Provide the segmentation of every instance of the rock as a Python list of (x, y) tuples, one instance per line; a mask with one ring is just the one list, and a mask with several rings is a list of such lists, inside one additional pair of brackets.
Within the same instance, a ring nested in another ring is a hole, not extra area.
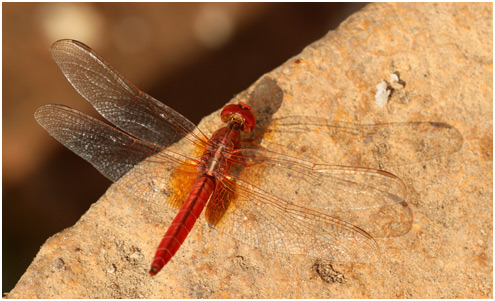
[[(159, 202), (141, 202), (133, 198), (129, 185), (142, 174), (143, 167), (131, 171), (108, 189), (107, 193), (73, 226), (51, 237), (43, 246), (31, 265), (6, 298), (412, 298), (493, 298), (493, 224), (492, 83), (493, 79), (492, 42), (492, 5), (487, 3), (452, 4), (436, 3), (407, 4), (377, 3), (368, 6), (342, 23), (339, 28), (307, 47), (299, 54), (271, 72), (262, 76), (252, 87), (236, 96), (233, 102), (244, 101), (254, 107), (262, 128), (269, 124), (270, 119), (298, 115), (322, 117), (338, 122), (376, 123), (430, 121), (445, 122), (458, 129), (462, 137), (443, 149), (438, 145), (439, 153), (424, 160), (412, 158), (411, 162), (377, 163), (373, 154), (348, 155), (338, 158), (324, 148), (326, 141), (313, 139), (312, 133), (302, 140), (308, 147), (298, 149), (326, 162), (380, 167), (401, 177), (408, 187), (408, 202), (414, 217), (411, 229), (405, 236), (377, 238), (383, 256), (373, 264), (343, 263), (323, 263), (312, 258), (268, 253), (240, 243), (212, 229), (200, 218), (184, 244), (169, 264), (153, 279), (147, 273), (156, 248), (175, 212)], [(384, 108), (375, 104), (376, 85), (397, 71), (404, 84), (393, 89)], [(209, 134), (220, 125), (218, 111), (201, 121), (200, 128)], [(332, 277), (321, 275), (319, 271), (331, 271)]]

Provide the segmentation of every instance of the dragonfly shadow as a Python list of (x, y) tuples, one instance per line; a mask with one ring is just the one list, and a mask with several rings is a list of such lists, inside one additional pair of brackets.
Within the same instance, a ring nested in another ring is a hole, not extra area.
[(272, 121), (272, 116), (276, 113), (283, 103), (283, 92), (275, 80), (268, 76), (264, 76), (256, 85), (243, 101), (253, 108), (253, 113), (256, 118), (256, 127), (255, 129), (248, 139), (249, 141), (249, 148), (257, 148), (263, 139), (259, 139), (262, 135), (269, 127)]

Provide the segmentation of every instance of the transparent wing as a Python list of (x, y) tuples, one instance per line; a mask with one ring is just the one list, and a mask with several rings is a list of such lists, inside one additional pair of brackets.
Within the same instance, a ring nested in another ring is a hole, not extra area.
[[(336, 217), (290, 203), (268, 194), (256, 187), (242, 185), (237, 187), (237, 199), (229, 208), (227, 213), (218, 225), (221, 230), (238, 240), (264, 250), (294, 255), (299, 254), (336, 261), (353, 262), (372, 262), (377, 260), (379, 255), (379, 249), (372, 236), (361, 229)], [(223, 189), (228, 186), (219, 186)]]
[(405, 202), (406, 189), (402, 181), (392, 174), (374, 169), (318, 164), (314, 164), (279, 154), (257, 150), (240, 150), (231, 156), (239, 163), (228, 176), (221, 179), (214, 197), (207, 206), (206, 215), (208, 222), (240, 241), (265, 250), (289, 254), (301, 254), (338, 261), (369, 262), (376, 260), (379, 253), (376, 243), (372, 237), (401, 235), (410, 230), (413, 215)]
[(65, 146), (90, 163), (99, 171), (108, 178), (113, 181), (117, 180), (144, 159), (160, 152), (159, 159), (163, 164), (174, 167), (180, 166), (188, 159), (170, 150), (165, 150), (160, 146), (135, 138), (113, 127), (87, 115), (63, 105), (46, 105), (39, 108), (35, 113), (35, 117), (39, 124), (52, 136)]
[(174, 110), (141, 91), (117, 71), (91, 48), (80, 42), (73, 40), (59, 40), (52, 45), (51, 52), (54, 59), (66, 77), (73, 86), (86, 100), (90, 102), (101, 115), (119, 128), (133, 136), (160, 146), (166, 147), (187, 136), (194, 143), (205, 143), (206, 138), (196, 127), (193, 123)]
[[(331, 120), (313, 117), (293, 116), (272, 120), (269, 126), (265, 129), (263, 139), (270, 143), (265, 144), (267, 149), (279, 151), (282, 149), (287, 150), (295, 156), (299, 156), (303, 153), (308, 156), (315, 156), (326, 162), (345, 162), (351, 158), (360, 165), (369, 166), (386, 166), (399, 165), (422, 162), (444, 155), (450, 154), (459, 150), (463, 143), (463, 138), (457, 129), (445, 123), (435, 122), (415, 122), (372, 124), (358, 124), (342, 122), (335, 122)], [(309, 146), (308, 140), (313, 141), (325, 141), (325, 148), (318, 145), (313, 148)], [(290, 144), (285, 142), (290, 140)]]

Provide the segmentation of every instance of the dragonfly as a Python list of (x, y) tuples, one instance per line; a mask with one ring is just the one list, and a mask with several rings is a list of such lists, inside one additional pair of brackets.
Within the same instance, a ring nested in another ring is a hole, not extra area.
[[(191, 231), (197, 219), (203, 214), (208, 224), (237, 240), (267, 251), (293, 255), (297, 254), (339, 262), (373, 262), (379, 259), (380, 250), (374, 237), (402, 234), (410, 230), (412, 216), (406, 202), (407, 188), (400, 178), (388, 172), (372, 168), (318, 163), (260, 147), (243, 147), (250, 140), (242, 137), (256, 129), (256, 118), (250, 105), (241, 102), (225, 106), (220, 116), (225, 125), (209, 138), (187, 118), (136, 87), (90, 47), (76, 40), (65, 39), (55, 42), (51, 47), (51, 54), (65, 76), (72, 85), (111, 125), (64, 105), (48, 104), (36, 109), (35, 119), (50, 135), (91, 164), (114, 183), (133, 168), (136, 175), (134, 182), (128, 182), (133, 194), (142, 201), (164, 200), (166, 204), (178, 211), (157, 248), (149, 273), (153, 277), (170, 261)], [(327, 122), (317, 122), (311, 119), (290, 117), (276, 121), (264, 131), (276, 133), (291, 132), (299, 135), (310, 128), (339, 129), (362, 135), (366, 141), (399, 128), (410, 133), (434, 133), (434, 139), (452, 127), (438, 123), (415, 123), (343, 126)], [(153, 168), (142, 168), (144, 160), (150, 163)]]

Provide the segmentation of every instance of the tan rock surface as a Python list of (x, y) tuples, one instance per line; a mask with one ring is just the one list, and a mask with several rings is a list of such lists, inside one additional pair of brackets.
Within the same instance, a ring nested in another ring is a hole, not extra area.
[[(332, 266), (312, 258), (280, 255), (260, 251), (212, 230), (201, 218), (175, 257), (157, 276), (150, 278), (147, 272), (157, 245), (175, 212), (160, 203), (133, 201), (125, 187), (135, 176), (132, 171), (111, 187), (74, 226), (53, 236), (47, 241), (8, 298), (260, 298), (304, 297), (315, 298), (492, 298), (493, 283), (492, 98), (492, 4), (372, 4), (350, 18), (335, 31), (329, 33), (275, 70), (264, 76), (248, 90), (236, 96), (233, 101), (246, 101), (254, 107), (262, 125), (269, 118), (297, 115), (323, 117), (337, 121), (367, 123), (441, 121), (456, 127), (463, 136), (462, 148), (453, 154), (446, 145), (441, 157), (422, 159), (403, 157), (415, 163), (381, 162), (371, 154), (355, 156), (352, 148), (340, 158), (329, 158), (325, 145), (332, 141), (314, 140), (312, 134), (297, 142), (306, 144), (304, 151), (327, 162), (380, 167), (402, 177), (408, 188), (408, 202), (414, 217), (411, 230), (406, 235), (376, 239), (382, 251), (381, 260), (373, 264), (337, 263)], [(398, 71), (405, 87), (395, 86), (387, 105), (381, 109), (375, 102), (376, 85), (383, 80), (390, 82), (390, 74)], [(199, 127), (209, 133), (220, 125), (217, 112), (204, 119)], [(457, 144), (461, 142), (447, 139), (447, 143)]]

